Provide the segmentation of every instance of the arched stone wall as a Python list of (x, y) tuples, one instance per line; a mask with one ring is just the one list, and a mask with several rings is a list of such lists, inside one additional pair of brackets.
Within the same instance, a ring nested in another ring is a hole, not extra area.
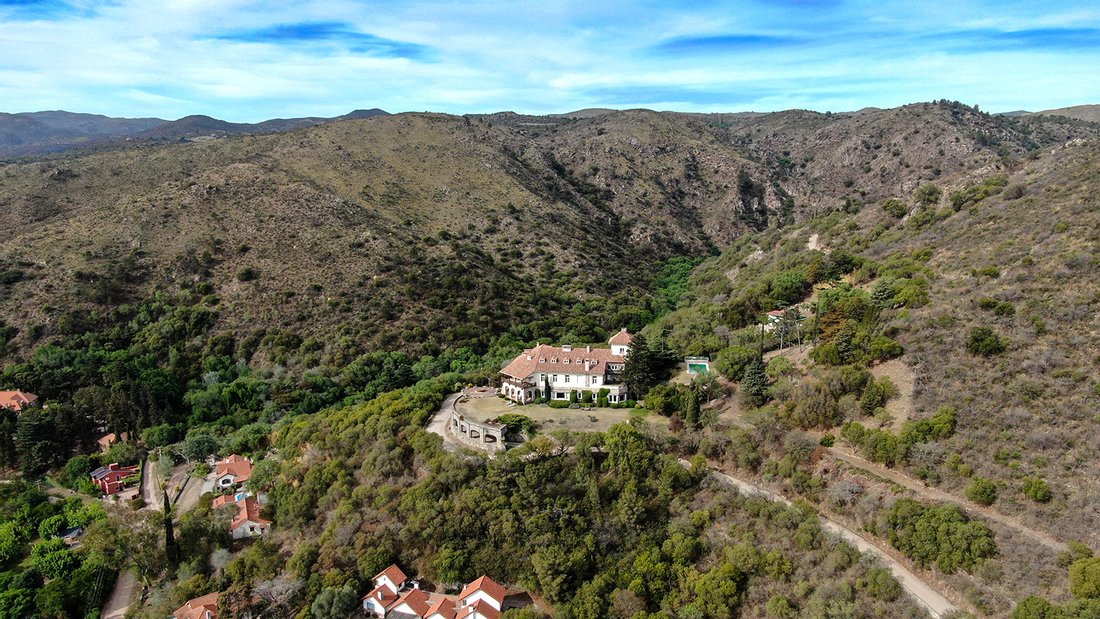
[(472, 448), (494, 453), (506, 450), (504, 435), (505, 426), (480, 422), (466, 418), (453, 407), (450, 413), (449, 428), (450, 435), (457, 441)]

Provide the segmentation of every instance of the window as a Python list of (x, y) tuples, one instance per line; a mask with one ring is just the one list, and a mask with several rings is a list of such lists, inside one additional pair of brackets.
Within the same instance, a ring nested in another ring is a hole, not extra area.
[(599, 383), (599, 377), (597, 376), (593, 376), (592, 379), (592, 384), (595, 385)]
[(570, 375), (564, 375), (564, 379), (563, 382), (565, 383), (569, 383), (570, 381)]
[(557, 383), (558, 381), (558, 375), (553, 375), (553, 379), (552, 382)]

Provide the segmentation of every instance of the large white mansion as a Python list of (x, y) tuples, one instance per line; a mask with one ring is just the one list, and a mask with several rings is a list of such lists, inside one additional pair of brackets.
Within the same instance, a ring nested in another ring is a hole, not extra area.
[(552, 400), (568, 400), (572, 391), (576, 391), (579, 395), (586, 391), (591, 392), (594, 401), (600, 389), (608, 389), (608, 403), (619, 403), (627, 400), (627, 390), (621, 379), (626, 357), (630, 349), (632, 337), (625, 328), (609, 339), (610, 348), (603, 348), (539, 345), (534, 348), (525, 350), (502, 370), (502, 385), (499, 392), (510, 400), (523, 404), (531, 403), (538, 397), (547, 397)]

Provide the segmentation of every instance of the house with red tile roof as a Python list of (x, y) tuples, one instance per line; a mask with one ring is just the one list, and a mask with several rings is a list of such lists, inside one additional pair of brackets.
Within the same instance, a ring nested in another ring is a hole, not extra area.
[(431, 606), (428, 594), (418, 588), (414, 588), (408, 590), (399, 597), (389, 609), (386, 616), (390, 619), (422, 619), (427, 613)]
[(459, 602), (462, 607), (472, 606), (480, 602), (485, 602), (499, 612), (508, 593), (506, 588), (497, 583), (487, 576), (484, 575), (466, 586), (459, 595)]
[(232, 539), (238, 539), (262, 536), (269, 530), (272, 522), (259, 516), (259, 505), (255, 498), (247, 496), (236, 501), (238, 512), (231, 523), (230, 528)]
[(34, 394), (15, 390), (17, 391), (0, 391), (0, 408), (7, 408), (17, 412), (22, 412), (27, 407), (35, 404), (38, 400), (38, 396)]
[(121, 438), (114, 433), (109, 433), (97, 439), (97, 443), (101, 451), (105, 451), (111, 447), (111, 446), (120, 441), (125, 442), (129, 440), (129, 435), (125, 432), (121, 433)]
[(501, 612), (490, 604), (484, 600), (479, 600), (474, 603), (460, 608), (456, 614), (455, 619), (499, 619)]
[(117, 463), (112, 463), (106, 466), (97, 468), (90, 473), (91, 481), (97, 485), (105, 495), (111, 495), (119, 492), (132, 483), (139, 474), (139, 465), (123, 466)]
[(454, 600), (441, 597), (435, 601), (424, 616), (423, 619), (456, 619), (457, 612), (454, 604)]
[(400, 597), (400, 593), (407, 585), (411, 584), (407, 576), (395, 563), (373, 577), (375, 588), (362, 598), (363, 609), (372, 614), (379, 617), (384, 617), (388, 611), (396, 605)]
[(501, 370), (502, 380), (500, 392), (504, 397), (521, 404), (531, 403), (538, 397), (562, 401), (569, 400), (571, 392), (576, 391), (579, 395), (586, 391), (591, 393), (594, 400), (601, 389), (608, 389), (608, 403), (618, 403), (627, 400), (627, 386), (620, 381), (633, 337), (624, 328), (609, 340), (610, 348), (576, 347), (565, 345), (558, 347), (542, 344), (524, 351)]
[(172, 615), (173, 619), (217, 619), (217, 602), (220, 594), (215, 592), (190, 600), (183, 606), (173, 611)]
[(242, 483), (250, 479), (252, 470), (252, 462), (248, 459), (242, 456), (235, 454), (217, 462), (215, 468), (215, 483), (217, 487), (225, 488), (237, 483)]
[(374, 577), (375, 588), (362, 598), (364, 610), (370, 615), (387, 619), (500, 619), (505, 600), (509, 591), (485, 575), (465, 586), (459, 596), (425, 592), (419, 588), (419, 582), (407, 578), (397, 565), (393, 565)]

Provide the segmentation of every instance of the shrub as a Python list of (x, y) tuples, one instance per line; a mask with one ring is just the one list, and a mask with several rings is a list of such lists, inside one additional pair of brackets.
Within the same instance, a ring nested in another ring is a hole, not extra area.
[(981, 505), (988, 506), (992, 504), (997, 498), (997, 489), (995, 484), (990, 480), (979, 477), (975, 477), (967, 488), (965, 492), (967, 498)]
[(569, 408), (571, 402), (564, 400), (553, 400), (548, 403), (548, 407), (555, 409), (562, 409)]
[(1045, 503), (1050, 501), (1052, 497), (1052, 493), (1050, 488), (1046, 481), (1037, 477), (1028, 477), (1023, 480), (1023, 494), (1034, 501), (1041, 503)]
[(942, 195), (942, 191), (936, 184), (928, 183), (919, 187), (913, 196), (919, 204), (926, 207), (934, 205), (939, 201)]
[(241, 282), (246, 282), (255, 280), (259, 278), (259, 271), (252, 267), (246, 267), (239, 270), (236, 275), (237, 280)]
[(1100, 557), (1080, 559), (1074, 562), (1069, 569), (1070, 592), (1076, 597), (1090, 599), (1100, 598)]
[(899, 357), (904, 353), (904, 349), (898, 342), (884, 335), (878, 335), (872, 341), (869, 354), (872, 361), (883, 361), (893, 359)]
[(972, 354), (985, 357), (991, 357), (1006, 351), (1008, 343), (1006, 339), (999, 336), (990, 328), (982, 326), (973, 328), (970, 333), (967, 343), (967, 350)]
[(902, 201), (896, 198), (891, 198), (884, 201), (882, 205), (883, 210), (895, 218), (900, 219), (906, 215), (909, 209)]

